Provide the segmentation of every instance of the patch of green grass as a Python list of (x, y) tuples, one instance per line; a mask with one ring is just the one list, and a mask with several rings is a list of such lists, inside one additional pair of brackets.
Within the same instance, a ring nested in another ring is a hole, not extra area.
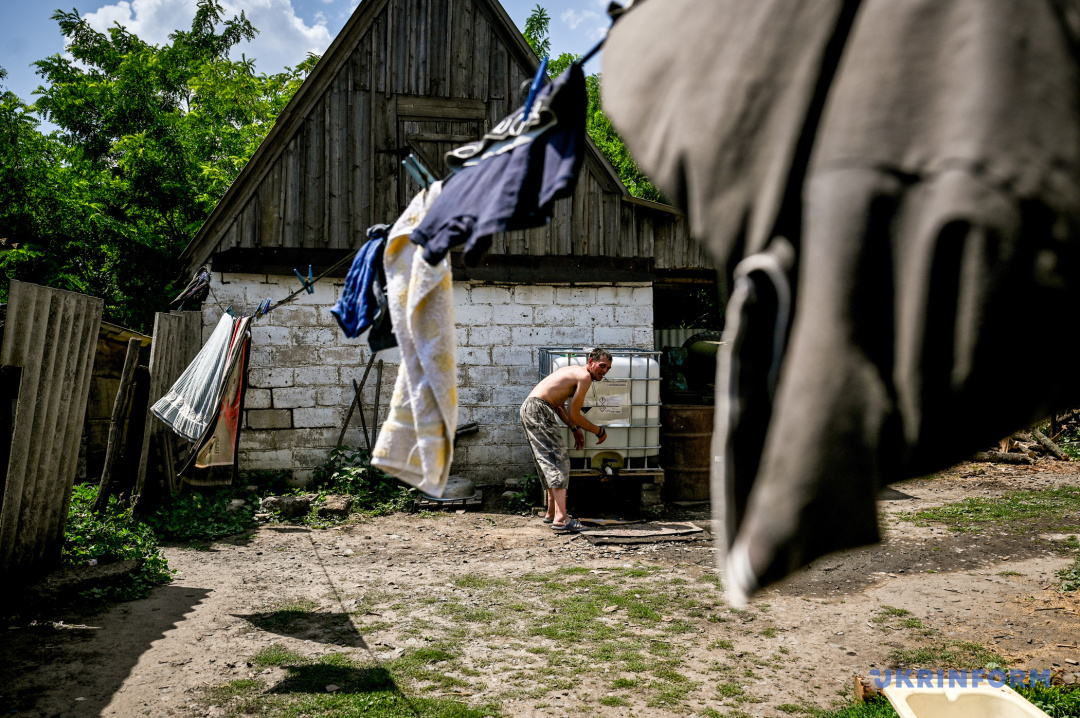
[(776, 706), (777, 710), (788, 714), (795, 715), (803, 714), (808, 715), (813, 715), (819, 710), (811, 706), (786, 703)]
[[(271, 715), (292, 718), (316, 715), (329, 718), (377, 717), (404, 718), (419, 715), (447, 718), (482, 718), (489, 715), (500, 715), (496, 706), (471, 707), (461, 702), (439, 698), (428, 698), (406, 694), (401, 682), (407, 679), (395, 662), (385, 666), (358, 663), (345, 654), (329, 654), (312, 663), (286, 666), (287, 677), (263, 695), (247, 699), (240, 709), (239, 714)], [(328, 693), (326, 689), (330, 685), (337, 686), (337, 690)]]
[(888, 606), (882, 606), (879, 611), (879, 614), (888, 617), (902, 617), (911, 615), (910, 611), (905, 609)]
[(612, 688), (617, 689), (626, 689), (635, 687), (640, 683), (639, 679), (634, 679), (621, 677), (612, 681)]
[(1060, 581), (1058, 585), (1059, 590), (1067, 592), (1077, 591), (1080, 587), (1080, 556), (1071, 565), (1055, 572)]
[(1011, 492), (998, 498), (972, 497), (944, 506), (921, 510), (913, 514), (897, 514), (898, 518), (909, 521), (927, 520), (946, 524), (953, 530), (967, 531), (978, 530), (989, 524), (1007, 527), (1015, 532), (1023, 532), (1035, 527), (1051, 530), (1075, 531), (1075, 523), (1065, 521), (1066, 517), (1080, 511), (1080, 487), (1059, 487), (1057, 488)]
[(719, 649), (724, 650), (733, 650), (734, 646), (732, 641), (727, 639), (718, 639), (708, 644), (707, 648), (710, 650), (715, 650)]
[(503, 579), (499, 579), (470, 573), (455, 578), (453, 582), (456, 587), (483, 590), (507, 585), (507, 581)]
[(496, 617), (494, 612), (484, 607), (469, 606), (455, 601), (449, 601), (439, 607), (439, 613), (456, 621), (472, 623), (490, 624)]
[(726, 682), (718, 685), (717, 687), (717, 691), (720, 696), (727, 697), (734, 697), (744, 695), (744, 689), (739, 683), (733, 682)]
[(630, 705), (628, 701), (624, 698), (619, 696), (604, 696), (599, 699), (599, 704), (610, 707), (624, 707)]
[(774, 638), (777, 634), (777, 629), (774, 627), (768, 627), (762, 631), (760, 635), (765, 638)]
[(260, 692), (264, 689), (264, 685), (260, 681), (253, 679), (239, 679), (213, 687), (208, 690), (207, 697), (214, 703), (224, 703), (233, 699), (252, 696)]
[(1020, 572), (1008, 570), (1009, 571), (1003, 571), (996, 574), (1003, 577), (1014, 576), (1018, 576), (1022, 575)]
[(278, 644), (274, 644), (261, 650), (251, 657), (251, 662), (255, 667), (260, 669), (273, 666), (298, 665), (309, 663), (311, 661), (305, 657)]
[(718, 590), (723, 590), (723, 584), (721, 579), (718, 575), (712, 574), (703, 574), (697, 581), (710, 584)]
[(994, 651), (976, 643), (957, 641), (943, 641), (932, 645), (909, 649), (895, 648), (890, 654), (890, 661), (901, 667), (922, 667), (972, 669), (982, 668), (989, 663), (996, 663), (1000, 665), (1007, 665), (1007, 661)]
[(914, 618), (908, 618), (901, 622), (902, 627), (912, 629), (919, 629), (924, 627), (920, 619)]

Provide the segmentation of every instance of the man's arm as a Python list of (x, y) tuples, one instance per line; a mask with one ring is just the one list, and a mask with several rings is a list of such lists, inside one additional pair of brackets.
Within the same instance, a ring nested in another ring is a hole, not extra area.
[(575, 425), (571, 420), (569, 415), (564, 406), (560, 405), (555, 407), (555, 411), (561, 420), (571, 428), (574, 437), (575, 445), (575, 451), (580, 450), (584, 448), (584, 436), (580, 427)]
[(578, 426), (597, 435), (598, 444), (603, 442), (606, 438), (606, 430), (590, 421), (580, 412), (587, 391), (592, 382), (592, 378), (587, 371), (583, 371), (584, 376), (578, 378), (574, 394), (571, 398), (569, 415), (571, 427)]

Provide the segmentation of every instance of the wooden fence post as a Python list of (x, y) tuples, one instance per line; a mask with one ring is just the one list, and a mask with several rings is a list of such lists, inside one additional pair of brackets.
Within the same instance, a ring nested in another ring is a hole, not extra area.
[(119, 386), (113, 408), (103, 469), (99, 485), (99, 491), (94, 506), (95, 513), (102, 514), (107, 506), (109, 494), (114, 490), (113, 472), (123, 441), (123, 425), (129, 403), (129, 395), (138, 362), (141, 341), (138, 337), (129, 340)]

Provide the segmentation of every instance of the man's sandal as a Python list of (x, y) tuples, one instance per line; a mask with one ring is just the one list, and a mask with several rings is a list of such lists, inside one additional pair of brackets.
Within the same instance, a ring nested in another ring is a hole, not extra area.
[(552, 530), (559, 533), (576, 533), (585, 529), (584, 525), (576, 518), (572, 518), (566, 523), (561, 525), (553, 523), (551, 526)]

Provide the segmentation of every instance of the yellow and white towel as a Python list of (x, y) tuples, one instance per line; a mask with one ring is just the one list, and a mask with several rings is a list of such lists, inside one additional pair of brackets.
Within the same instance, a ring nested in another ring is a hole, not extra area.
[(456, 343), (452, 278), (448, 257), (432, 267), (422, 258), (422, 250), (410, 241), (411, 231), (416, 228), (441, 189), (441, 183), (435, 183), (415, 197), (391, 229), (384, 253), (388, 303), (402, 361), (399, 369), (387, 419), (380, 432), (373, 451), (371, 464), (432, 496), (441, 497), (449, 475), (453, 451), (453, 439), (457, 424)]

